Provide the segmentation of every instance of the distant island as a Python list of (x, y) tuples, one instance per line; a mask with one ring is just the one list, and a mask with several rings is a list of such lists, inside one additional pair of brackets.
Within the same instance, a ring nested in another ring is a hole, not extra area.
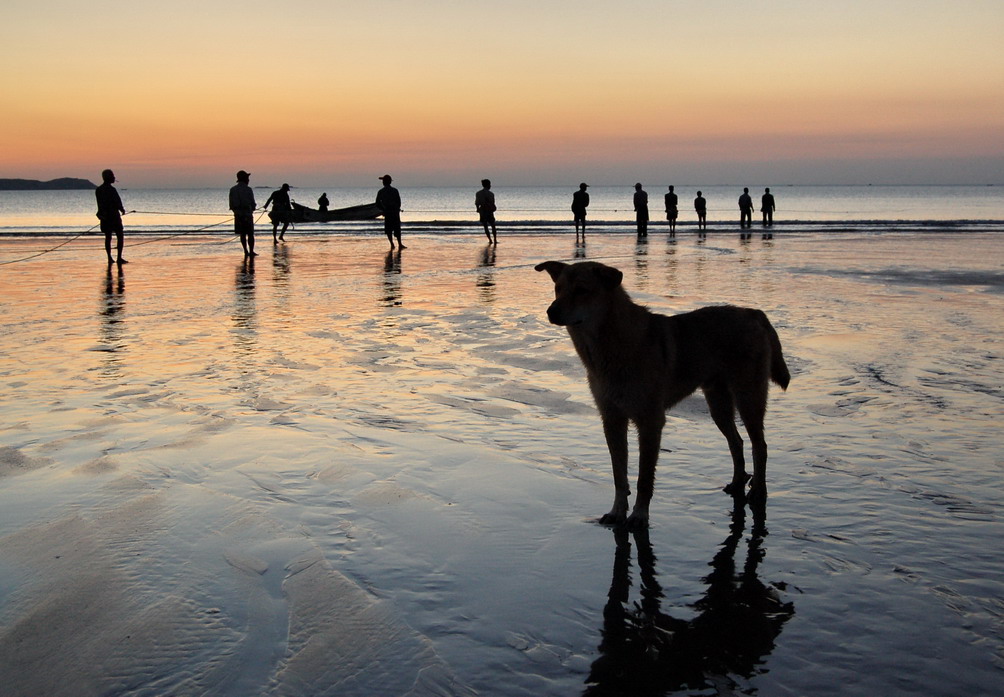
[(96, 188), (95, 184), (85, 179), (64, 177), (46, 181), (23, 179), (0, 179), (0, 190), (14, 190), (18, 191), (33, 190), (92, 190)]

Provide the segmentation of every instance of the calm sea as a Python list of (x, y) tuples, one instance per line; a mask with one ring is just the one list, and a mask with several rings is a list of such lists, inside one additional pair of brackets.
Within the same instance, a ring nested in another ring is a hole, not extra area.
[[(1004, 230), (1004, 186), (771, 186), (776, 201), (775, 226), (791, 231), (875, 231), (925, 229)], [(160, 190), (119, 188), (127, 211), (126, 226), (128, 233), (190, 232), (231, 234), (231, 219), (227, 206), (227, 189)], [(0, 235), (72, 235), (91, 231), (96, 226), (94, 196), (92, 191), (0, 191)], [(399, 186), (403, 202), (405, 225), (422, 232), (467, 232), (477, 224), (473, 204), (476, 187), (413, 187)], [(495, 188), (499, 225), (544, 233), (565, 230), (570, 224), (570, 200), (575, 187), (499, 187)], [(738, 219), (737, 200), (742, 187), (675, 185), (680, 202), (679, 229), (694, 227), (693, 198), (700, 189), (708, 202), (710, 228), (730, 229)], [(633, 186), (591, 186), (590, 223), (607, 231), (630, 231), (633, 224)], [(313, 207), (322, 192), (327, 193), (332, 209), (373, 201), (378, 187), (361, 188), (297, 188), (292, 191), (294, 201)], [(297, 234), (356, 234), (382, 231), (381, 221), (298, 225)], [(663, 217), (666, 185), (647, 185), (654, 231)], [(273, 187), (259, 187), (254, 190), (260, 207)], [(756, 204), (765, 187), (750, 186)]]

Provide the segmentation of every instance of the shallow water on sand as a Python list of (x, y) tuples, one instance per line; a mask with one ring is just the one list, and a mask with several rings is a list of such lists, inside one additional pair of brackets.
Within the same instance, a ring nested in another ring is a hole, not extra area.
[[(556, 236), (503, 236), (496, 251), (473, 237), (412, 236), (405, 251), (388, 255), (379, 238), (310, 238), (272, 248), (247, 265), (233, 243), (190, 239), (134, 247), (129, 265), (106, 269), (94, 238), (0, 272), (0, 672), (11, 695), (321, 695), (914, 694), (992, 694), (1004, 675), (1004, 589), (1001, 551), (1004, 463), (1000, 453), (1004, 242), (996, 235), (794, 235), (770, 241), (654, 235), (640, 246), (631, 235), (593, 235), (584, 249)], [(763, 308), (778, 329), (793, 376), (788, 392), (772, 391), (767, 423), (769, 496), (765, 519), (734, 505), (721, 488), (731, 474), (727, 447), (696, 396), (669, 413), (649, 534), (629, 537), (594, 524), (613, 498), (606, 449), (582, 371), (565, 332), (545, 322), (552, 284), (531, 267), (540, 260), (597, 259), (621, 268), (634, 299), (668, 314), (724, 301)], [(30, 240), (3, 243), (5, 260), (39, 246)]]

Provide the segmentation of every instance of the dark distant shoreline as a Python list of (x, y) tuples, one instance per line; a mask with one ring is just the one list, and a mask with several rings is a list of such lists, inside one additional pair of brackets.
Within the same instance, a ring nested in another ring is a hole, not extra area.
[(92, 190), (96, 188), (95, 184), (85, 179), (64, 177), (46, 181), (26, 179), (0, 179), (0, 190), (26, 191), (31, 190)]

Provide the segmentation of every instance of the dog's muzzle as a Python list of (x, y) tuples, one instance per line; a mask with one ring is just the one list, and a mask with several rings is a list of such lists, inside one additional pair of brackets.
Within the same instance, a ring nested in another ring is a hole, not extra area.
[(556, 303), (552, 303), (547, 310), (547, 314), (549, 321), (553, 324), (560, 326), (566, 325), (566, 321), (564, 319), (563, 314), (560, 308), (556, 307)]

